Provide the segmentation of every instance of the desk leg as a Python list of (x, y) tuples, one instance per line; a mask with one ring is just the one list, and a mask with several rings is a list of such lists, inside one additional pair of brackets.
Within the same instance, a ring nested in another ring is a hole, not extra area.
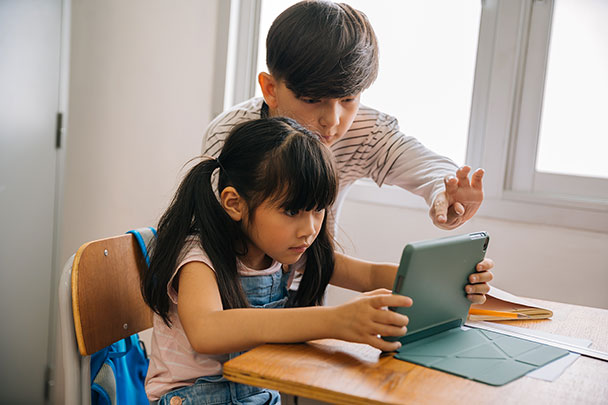
[(280, 393), (281, 399), (281, 404), (284, 405), (327, 405), (328, 403), (315, 400), (282, 393)]

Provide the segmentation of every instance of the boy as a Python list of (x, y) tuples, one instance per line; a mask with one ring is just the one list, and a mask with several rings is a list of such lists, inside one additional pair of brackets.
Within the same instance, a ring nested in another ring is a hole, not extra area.
[(335, 221), (348, 190), (357, 179), (369, 177), (380, 186), (384, 184), (397, 185), (424, 198), (430, 206), (429, 213), (435, 225), (444, 229), (456, 228), (474, 215), (483, 200), (482, 181), (484, 171), (478, 168), (469, 180), (470, 167), (458, 168), (450, 159), (440, 156), (429, 150), (416, 140), (401, 133), (395, 118), (359, 104), (361, 93), (374, 82), (378, 69), (378, 47), (374, 32), (366, 16), (348, 5), (322, 1), (303, 1), (287, 9), (273, 22), (267, 37), (267, 65), (270, 73), (259, 73), (258, 80), (264, 97), (251, 99), (218, 116), (210, 125), (204, 137), (203, 154), (218, 156), (225, 137), (233, 126), (243, 121), (268, 116), (289, 116), (319, 134), (323, 143), (330, 147), (336, 160), (340, 178), (340, 192), (328, 219), (335, 232)]

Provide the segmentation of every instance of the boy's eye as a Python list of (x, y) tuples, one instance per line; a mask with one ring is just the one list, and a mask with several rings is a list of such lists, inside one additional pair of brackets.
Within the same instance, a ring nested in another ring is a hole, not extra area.
[(342, 99), (342, 103), (343, 102), (349, 103), (354, 101), (355, 99), (356, 98), (348, 97), (350, 98), (346, 98)]
[(315, 210), (316, 213), (321, 213), (325, 211), (325, 208), (318, 208), (316, 209)]
[(311, 98), (307, 98), (303, 97), (299, 99), (306, 104), (315, 104), (319, 102), (321, 100)]
[(287, 216), (292, 217), (298, 215), (299, 211), (300, 210), (286, 210), (284, 211)]

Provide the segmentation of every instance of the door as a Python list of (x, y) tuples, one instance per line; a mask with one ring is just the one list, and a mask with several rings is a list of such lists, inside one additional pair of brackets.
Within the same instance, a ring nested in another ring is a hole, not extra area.
[(61, 25), (61, 0), (0, 0), (0, 404), (43, 404), (48, 339), (53, 253), (53, 233), (57, 155), (55, 133), (59, 96)]

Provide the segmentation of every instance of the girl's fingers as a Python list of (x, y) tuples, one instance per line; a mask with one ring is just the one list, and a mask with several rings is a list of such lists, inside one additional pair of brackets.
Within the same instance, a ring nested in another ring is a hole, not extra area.
[(391, 311), (387, 311), (381, 310), (383, 311), (377, 311), (372, 318), (372, 321), (378, 324), (393, 325), (398, 327), (405, 326), (409, 323), (409, 318), (405, 315), (401, 314)]
[(401, 346), (401, 342), (388, 342), (377, 336), (370, 335), (369, 339), (365, 343), (366, 343), (384, 352), (390, 352), (398, 350)]
[(479, 284), (470, 284), (465, 287), (465, 290), (467, 294), (486, 294), (490, 291), (490, 286), (486, 283), (481, 283)]
[(476, 274), (471, 274), (469, 277), (469, 282), (472, 284), (483, 283), (487, 283), (493, 280), (493, 273), (489, 271), (483, 271), (485, 272), (474, 273)]
[(369, 296), (384, 295), (388, 295), (392, 294), (392, 291), (384, 288), (380, 288), (375, 290), (369, 291), (362, 293), (362, 295)]
[(486, 299), (486, 296), (481, 294), (468, 294), (466, 298), (474, 304), (481, 304), (485, 303)]
[(370, 298), (371, 304), (374, 308), (391, 307), (410, 307), (413, 303), (412, 299), (409, 297), (397, 294), (393, 294), (390, 292), (387, 294), (382, 294), (376, 295)]
[(494, 266), (494, 262), (492, 259), (488, 258), (484, 258), (484, 260), (483, 260), (476, 265), (476, 270), (479, 272), (486, 271), (492, 269)]
[(382, 325), (378, 324), (374, 329), (374, 335), (387, 336), (404, 336), (408, 329), (404, 326), (401, 327), (388, 325)]
[(476, 269), (477, 273), (475, 273), (469, 276), (469, 282), (474, 284), (477, 283), (486, 283), (490, 282), (493, 278), (493, 274), (490, 270), (494, 267), (494, 263), (492, 259), (486, 258), (476, 265)]

